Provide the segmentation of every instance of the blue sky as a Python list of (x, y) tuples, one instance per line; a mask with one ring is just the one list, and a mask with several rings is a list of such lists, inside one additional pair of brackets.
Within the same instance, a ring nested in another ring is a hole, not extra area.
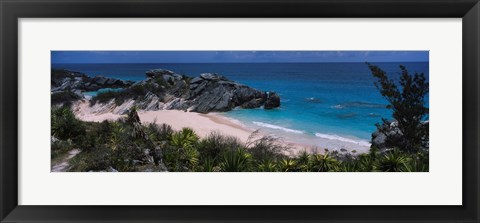
[(305, 62), (309, 63), (316, 62), (417, 62), (429, 61), (429, 51), (52, 51), (51, 54), (52, 63), (274, 63), (297, 62)]

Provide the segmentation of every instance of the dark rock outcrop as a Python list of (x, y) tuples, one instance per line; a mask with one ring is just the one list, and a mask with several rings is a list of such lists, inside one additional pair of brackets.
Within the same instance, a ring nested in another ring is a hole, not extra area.
[[(372, 133), (371, 148), (376, 148), (382, 153), (386, 152), (392, 149), (398, 145), (402, 144), (402, 140), (403, 135), (398, 126), (398, 122), (394, 121), (390, 121), (381, 125), (377, 127), (376, 131)], [(428, 139), (423, 139), (424, 142), (421, 149), (425, 150), (429, 147), (428, 143)], [(429, 121), (424, 121), (426, 122), (422, 122), (422, 125), (429, 125)]]
[(103, 88), (123, 88), (131, 86), (134, 82), (99, 76), (94, 77), (90, 77), (83, 73), (65, 70), (51, 69), (51, 91), (52, 93), (68, 91), (96, 91)]
[(272, 109), (280, 106), (280, 97), (274, 92), (264, 92), (230, 80), (223, 76), (213, 73), (204, 73), (199, 76), (194, 78), (179, 74), (169, 70), (159, 69), (155, 69), (146, 72), (146, 79), (135, 83), (99, 76), (92, 78), (84, 74), (80, 73), (62, 70), (52, 70), (52, 93), (66, 91), (79, 92), (80, 96), (82, 91), (92, 91), (104, 88), (124, 88), (121, 92), (102, 95), (101, 102), (96, 98), (92, 99), (93, 104), (98, 103), (108, 103), (111, 105), (107, 106), (110, 110), (114, 106), (116, 113), (125, 114), (131, 107), (136, 106), (140, 109), (147, 110), (157, 110), (166, 109), (187, 110), (202, 113), (206, 113), (214, 111), (219, 112), (229, 111), (236, 107), (249, 108), (258, 108), (262, 106), (266, 109)]
[(214, 111), (221, 112), (229, 111), (236, 107), (249, 108), (257, 108), (263, 106), (267, 109), (271, 109), (280, 106), (280, 98), (276, 93), (272, 92), (267, 93), (230, 80), (223, 76), (213, 73), (204, 73), (199, 76), (194, 78), (178, 74), (168, 70), (158, 69), (146, 71), (147, 79), (134, 84), (129, 88), (124, 89), (122, 101), (135, 100), (126, 107), (122, 107), (122, 112), (134, 105), (140, 109), (149, 110), (171, 109), (182, 110), (187, 110), (202, 113), (206, 113)]
[(180, 80), (184, 77), (182, 75), (174, 73), (173, 71), (161, 69), (156, 69), (148, 71), (147, 70), (146, 75), (147, 77), (153, 79), (162, 78), (163, 80), (168, 82), (172, 84), (176, 81)]
[(388, 123), (385, 123), (377, 127), (376, 131), (372, 133), (371, 147), (379, 149), (381, 151), (387, 150), (392, 148), (396, 141), (402, 140), (401, 139), (403, 134), (401, 132), (398, 128), (397, 126), (397, 122), (392, 122)]
[[(161, 75), (164, 80), (166, 75), (177, 77), (172, 85), (166, 87), (167, 91), (167, 95), (170, 95), (174, 97), (158, 97), (165, 99), (160, 101), (162, 103), (170, 103), (166, 109), (188, 109), (195, 112), (206, 113), (213, 111), (219, 111), (221, 112), (228, 111), (238, 106), (245, 108), (258, 108), (265, 104), (269, 98), (267, 93), (246, 86), (227, 79), (223, 76), (213, 73), (203, 73), (198, 77), (192, 78), (184, 76), (179, 77), (173, 74), (170, 73)], [(279, 97), (275, 93), (271, 93), (269, 108), (274, 108), (279, 106)], [(146, 73), (152, 73), (151, 71)], [(278, 104), (276, 101), (278, 98)]]
[(264, 106), (265, 109), (271, 109), (276, 108), (280, 106), (280, 97), (274, 92), (269, 92), (265, 95), (267, 95)]

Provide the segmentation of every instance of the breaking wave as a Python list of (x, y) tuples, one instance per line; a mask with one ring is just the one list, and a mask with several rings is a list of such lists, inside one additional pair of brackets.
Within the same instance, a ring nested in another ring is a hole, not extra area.
[(263, 127), (269, 128), (272, 129), (282, 130), (283, 131), (292, 133), (303, 134), (304, 132), (299, 130), (291, 129), (275, 125), (266, 123), (253, 121), (253, 124)]
[(343, 137), (336, 135), (332, 135), (319, 133), (315, 133), (315, 137), (316, 135), (317, 137), (331, 140), (335, 140), (345, 142), (354, 144), (362, 146), (371, 146), (371, 145), (368, 141), (362, 140), (356, 140)]

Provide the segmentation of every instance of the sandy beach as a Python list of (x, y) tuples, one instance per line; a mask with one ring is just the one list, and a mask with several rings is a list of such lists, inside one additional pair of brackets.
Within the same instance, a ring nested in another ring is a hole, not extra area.
[[(219, 113), (212, 113), (204, 114), (193, 112), (189, 112), (177, 110), (168, 110), (146, 111), (141, 110), (137, 112), (141, 121), (146, 124), (151, 123), (161, 124), (166, 123), (176, 130), (180, 130), (185, 127), (191, 128), (202, 138), (208, 136), (211, 132), (216, 131), (225, 135), (234, 136), (240, 139), (241, 141), (246, 142), (254, 131), (259, 130), (258, 138), (269, 133), (263, 128), (255, 129), (249, 128), (238, 121), (228, 118)], [(331, 139), (327, 139), (310, 136), (297, 136), (299, 141), (295, 141), (289, 138), (284, 138), (280, 137), (282, 143), (293, 149), (289, 153), (295, 154), (302, 151), (323, 153), (326, 147), (331, 151), (342, 148), (351, 151), (355, 150), (358, 153), (368, 152), (369, 146), (362, 145)], [(127, 117), (123, 115), (116, 114), (114, 108), (110, 109), (104, 107), (100, 108), (95, 106), (90, 107), (88, 101), (84, 101), (73, 106), (75, 114), (80, 120), (86, 121), (101, 122), (105, 120), (116, 120), (122, 117)]]
[[(157, 124), (161, 124), (165, 123), (170, 125), (174, 130), (180, 130), (185, 127), (191, 128), (201, 137), (205, 137), (213, 131), (217, 131), (227, 135), (234, 136), (245, 142), (247, 140), (254, 130), (249, 130), (240, 124), (233, 121), (216, 113), (203, 114), (192, 112), (188, 112), (177, 110), (168, 110), (146, 111), (140, 110), (138, 112), (141, 122), (146, 124), (155, 122)], [(82, 102), (74, 106), (74, 111), (77, 117), (81, 120), (86, 121), (101, 122), (105, 120), (116, 120), (122, 117), (126, 117), (126, 115), (120, 115), (113, 112), (97, 112), (95, 106), (89, 107), (88, 102)]]
[(172, 126), (172, 129), (179, 130), (185, 127), (189, 127), (195, 130), (195, 132), (201, 137), (207, 137), (211, 132), (216, 131), (227, 135), (234, 136), (245, 142), (253, 131), (250, 131), (242, 126), (229, 120), (226, 118), (216, 114), (203, 114), (192, 112), (187, 112), (176, 110), (159, 110), (157, 111), (140, 111), (138, 112), (140, 119), (143, 123), (152, 123), (154, 122), (158, 124), (166, 123)]

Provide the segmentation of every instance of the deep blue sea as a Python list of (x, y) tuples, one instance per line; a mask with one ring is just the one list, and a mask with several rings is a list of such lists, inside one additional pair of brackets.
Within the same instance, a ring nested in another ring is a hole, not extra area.
[[(295, 134), (314, 137), (331, 138), (337, 138), (345, 141), (352, 140), (359, 140), (368, 142), (371, 138), (371, 134), (375, 129), (375, 123), (381, 122), (381, 117), (391, 119), (391, 111), (386, 108), (387, 102), (381, 95), (374, 85), (374, 80), (366, 64), (362, 63), (238, 63), (234, 64), (222, 63), (214, 64), (53, 64), (52, 67), (82, 72), (90, 76), (102, 75), (108, 77), (137, 81), (145, 79), (145, 71), (157, 68), (167, 69), (182, 74), (190, 76), (197, 76), (202, 73), (217, 73), (225, 76), (230, 79), (264, 91), (275, 91), (281, 96), (281, 108), (272, 110), (256, 109), (236, 109), (224, 114), (227, 116), (240, 121), (248, 127), (270, 129), (273, 133), (283, 132), (291, 135)], [(424, 72), (428, 79), (429, 69), (429, 62), (408, 62), (398, 63), (373, 63), (388, 73), (393, 79), (398, 79), (400, 73), (399, 64), (405, 65), (411, 73)]]

